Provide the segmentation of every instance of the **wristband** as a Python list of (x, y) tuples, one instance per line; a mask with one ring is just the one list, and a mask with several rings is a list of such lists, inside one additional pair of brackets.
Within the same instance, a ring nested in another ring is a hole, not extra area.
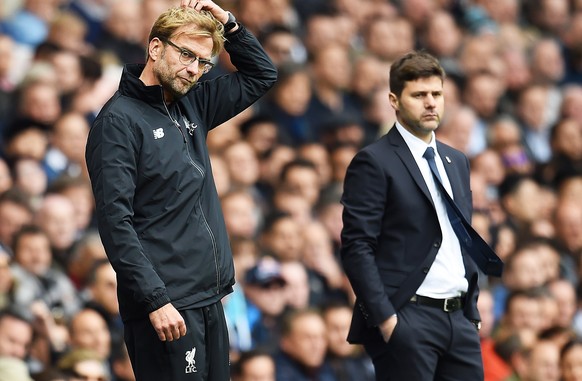
[(224, 25), (224, 33), (227, 34), (233, 30), (237, 25), (237, 22), (235, 16), (229, 11), (227, 11), (228, 15), (228, 19), (226, 23)]

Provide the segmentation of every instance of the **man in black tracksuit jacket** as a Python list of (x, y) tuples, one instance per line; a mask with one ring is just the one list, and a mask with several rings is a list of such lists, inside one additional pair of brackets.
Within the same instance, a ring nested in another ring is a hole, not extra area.
[[(227, 12), (210, 0), (182, 0), (181, 7), (169, 10), (160, 16), (151, 30), (147, 65), (125, 65), (119, 89), (103, 108), (93, 124), (86, 147), (86, 158), (96, 203), (99, 231), (108, 256), (117, 274), (120, 311), (125, 325), (125, 339), (137, 380), (228, 380), (228, 338), (220, 299), (232, 291), (234, 267), (220, 204), (214, 184), (206, 142), (207, 132), (247, 108), (264, 95), (276, 80), (276, 69), (256, 39)], [(208, 60), (222, 49), (222, 43), (237, 71), (208, 81), (196, 82), (213, 64)]]

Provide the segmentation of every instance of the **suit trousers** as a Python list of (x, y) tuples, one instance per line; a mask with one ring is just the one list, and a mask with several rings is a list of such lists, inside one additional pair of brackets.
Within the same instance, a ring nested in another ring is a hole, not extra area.
[(229, 344), (227, 328), (222, 305), (220, 301), (209, 306), (179, 311), (185, 320), (187, 331), (186, 336), (174, 341), (160, 341), (148, 318), (126, 322), (124, 335), (132, 365), (137, 381), (226, 381), (230, 380), (229, 359)]
[(374, 364), (377, 381), (482, 381), (484, 377), (479, 336), (476, 327), (463, 315), (463, 311), (446, 312), (439, 308), (408, 303), (398, 311), (398, 323), (388, 343), (382, 341), (364, 344), (365, 349), (372, 359)]

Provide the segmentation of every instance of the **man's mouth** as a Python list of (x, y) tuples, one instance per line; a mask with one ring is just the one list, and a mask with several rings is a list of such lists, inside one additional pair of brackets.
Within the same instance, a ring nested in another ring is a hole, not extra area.
[(180, 80), (185, 83), (189, 85), (193, 85), (195, 82), (195, 80), (193, 79), (191, 80), (186, 78), (180, 77), (179, 78)]

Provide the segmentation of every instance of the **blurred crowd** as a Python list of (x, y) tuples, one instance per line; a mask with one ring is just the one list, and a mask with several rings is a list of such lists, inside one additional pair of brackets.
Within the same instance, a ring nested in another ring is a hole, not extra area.
[[(230, 333), (233, 381), (267, 380), (373, 381), (373, 367), (360, 347), (345, 342), (354, 298), (339, 261), (342, 183), (347, 165), (358, 150), (387, 132), (396, 119), (388, 101), (389, 64), (400, 54), (422, 48), (439, 58), (448, 74), (445, 84), (446, 111), (436, 138), (464, 152), (470, 159), (474, 209), (473, 224), (506, 263), (502, 279), (482, 277), (479, 307), (483, 322), (481, 334), (486, 381), (582, 381), (582, 262), (582, 0), (227, 0), (217, 1), (257, 36), (279, 69), (279, 82), (260, 102), (210, 133), (207, 141), (234, 257), (237, 281), (234, 292), (223, 301)], [(144, 62), (147, 35), (155, 17), (178, 0), (3, 0), (0, 11), (0, 381), (134, 381), (123, 339), (123, 330), (117, 306), (115, 273), (107, 260), (93, 219), (94, 205), (84, 160), (85, 141), (93, 118), (117, 87), (123, 63)], [(234, 69), (226, 54), (216, 57), (216, 67), (201, 79), (214, 78)]]

